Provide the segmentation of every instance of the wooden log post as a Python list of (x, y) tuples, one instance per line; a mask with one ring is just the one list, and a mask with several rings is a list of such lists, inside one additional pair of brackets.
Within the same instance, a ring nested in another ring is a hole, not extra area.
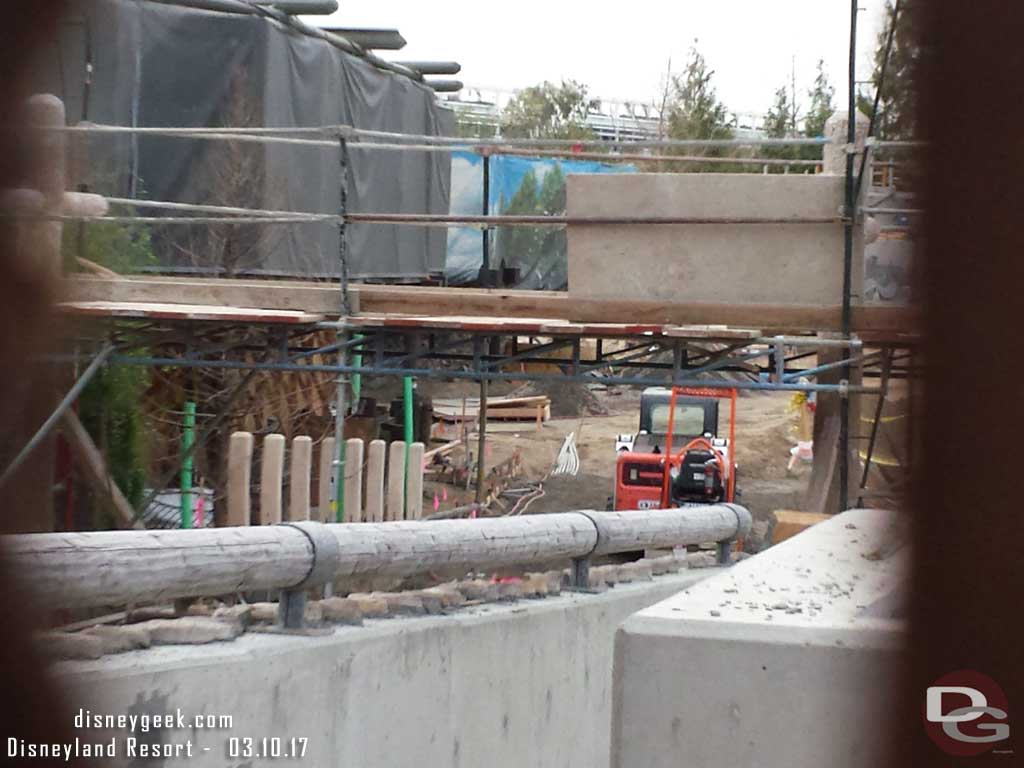
[(364, 522), (362, 506), (362, 486), (364, 443), (361, 438), (351, 438), (346, 441), (344, 471), (344, 487), (343, 491), (344, 511), (345, 522)]
[(335, 437), (327, 437), (321, 440), (319, 458), (318, 496), (318, 505), (317, 520), (324, 522), (334, 522), (334, 516), (331, 509), (333, 475), (332, 464), (334, 456)]
[[(64, 103), (57, 97), (50, 94), (37, 94), (28, 99), (28, 118), (32, 127), (38, 129), (32, 160), (34, 188), (44, 196), (46, 213), (64, 214), (65, 194), (67, 187), (67, 142), (65, 133), (44, 130), (53, 127), (64, 127), (66, 122)], [(61, 253), (62, 221), (43, 221), (30, 223), (33, 234), (31, 259), (51, 277), (58, 278), (62, 272)]]
[(366, 522), (383, 522), (384, 514), (385, 445), (384, 440), (374, 440), (369, 443), (367, 461), (366, 503), (365, 518)]
[(232, 434), (229, 440), (227, 479), (227, 526), (247, 526), (251, 524), (251, 496), (252, 462), (254, 439), (252, 433), (239, 431)]
[(287, 520), (292, 521), (310, 520), (311, 467), (312, 463), (312, 439), (307, 436), (298, 436), (293, 439), (290, 462), (289, 503), (287, 514)]
[(404, 441), (392, 441), (388, 449), (387, 484), (387, 492), (385, 516), (386, 521), (404, 520), (405, 477), (404, 473), (406, 450), (406, 445)]
[(409, 445), (408, 454), (406, 485), (405, 492), (406, 496), (405, 511), (405, 519), (412, 520), (422, 519), (423, 507), (423, 459), (425, 448), (423, 443), (416, 442)]
[(283, 435), (277, 434), (270, 434), (264, 438), (262, 447), (261, 470), (261, 477), (259, 521), (261, 525), (274, 525), (282, 522), (282, 490), (285, 447), (285, 439)]

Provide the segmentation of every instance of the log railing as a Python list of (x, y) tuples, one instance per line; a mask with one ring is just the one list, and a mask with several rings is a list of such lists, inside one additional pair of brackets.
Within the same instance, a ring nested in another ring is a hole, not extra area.
[(325, 525), (311, 521), (276, 525), (203, 529), (32, 534), (8, 537), (0, 554), (0, 567), (31, 576), (34, 599), (51, 608), (111, 606), (275, 589), (294, 594), (330, 581), (363, 575), (405, 576), (441, 568), (487, 569), (561, 559), (584, 563), (591, 555), (717, 542), (721, 554), (727, 554), (729, 543), (747, 534), (752, 519), (746, 509), (729, 503), (681, 509), (614, 512), (579, 511), (540, 515), (475, 519)]

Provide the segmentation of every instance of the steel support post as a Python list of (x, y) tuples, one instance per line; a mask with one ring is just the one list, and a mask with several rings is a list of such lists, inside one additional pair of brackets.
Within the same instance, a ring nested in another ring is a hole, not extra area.
[[(851, 0), (848, 72), (848, 110), (845, 176), (844, 252), (842, 298), (842, 334), (844, 340), (849, 340), (851, 335), (852, 308), (851, 303), (853, 254), (854, 246), (854, 229), (856, 218), (855, 160), (856, 142), (856, 53), (858, 10), (858, 0)], [(840, 395), (839, 455), (839, 512), (848, 508), (850, 448), (850, 405), (848, 393), (844, 391)], [(848, 361), (850, 357), (849, 347), (844, 347), (842, 353), (843, 360)]]
[[(337, 522), (344, 522), (343, 494), (345, 430), (344, 422), (348, 408), (347, 397), (348, 376), (340, 372), (336, 380), (335, 435), (335, 455), (332, 462), (332, 471), (333, 479), (331, 491), (333, 514)], [(351, 314), (348, 280), (347, 210), (349, 165), (348, 142), (342, 135), (339, 139), (339, 168), (340, 178), (339, 201), (339, 253), (340, 297), (342, 321), (346, 320)], [(349, 339), (347, 328), (343, 327), (338, 332), (338, 366), (340, 370), (347, 367), (347, 354)]]

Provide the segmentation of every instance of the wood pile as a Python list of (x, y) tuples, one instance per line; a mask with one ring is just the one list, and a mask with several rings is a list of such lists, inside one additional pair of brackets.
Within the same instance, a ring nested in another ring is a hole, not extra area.
[[(487, 421), (531, 421), (542, 422), (551, 419), (551, 400), (545, 395), (517, 397), (496, 397), (487, 399)], [(451, 399), (440, 399), (434, 398), (433, 403), (434, 418), (442, 421), (455, 423), (476, 421), (479, 417), (480, 403), (479, 398)]]

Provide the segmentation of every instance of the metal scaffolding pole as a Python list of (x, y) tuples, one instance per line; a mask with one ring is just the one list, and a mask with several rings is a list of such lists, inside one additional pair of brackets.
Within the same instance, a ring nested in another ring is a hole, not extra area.
[[(855, 218), (856, 214), (855, 163), (856, 123), (856, 53), (858, 0), (851, 0), (848, 82), (848, 110), (845, 179), (844, 253), (842, 299), (842, 335), (844, 340), (850, 339), (852, 315), (851, 300)], [(840, 392), (839, 471), (839, 512), (848, 508), (850, 431), (850, 407), (849, 394), (845, 389)], [(847, 363), (851, 357), (849, 347), (843, 347), (842, 360)]]
[(114, 345), (107, 343), (93, 359), (48, 418), (11, 462), (0, 477), (0, 486), (3, 486), (52, 430), (66, 410), (73, 404), (87, 384), (106, 362), (114, 350)]
[[(347, 398), (348, 375), (341, 371), (336, 379), (335, 452), (332, 463), (331, 510), (333, 519), (339, 523), (344, 521), (343, 495), (345, 438), (344, 422), (348, 407)], [(343, 135), (339, 140), (339, 162), (340, 182), (338, 231), (339, 237), (340, 307), (343, 322), (351, 315), (351, 309), (348, 281), (347, 224), (346, 219), (348, 194), (349, 156), (347, 140)], [(346, 369), (349, 341), (347, 327), (342, 323), (337, 334), (338, 352), (338, 368)]]

